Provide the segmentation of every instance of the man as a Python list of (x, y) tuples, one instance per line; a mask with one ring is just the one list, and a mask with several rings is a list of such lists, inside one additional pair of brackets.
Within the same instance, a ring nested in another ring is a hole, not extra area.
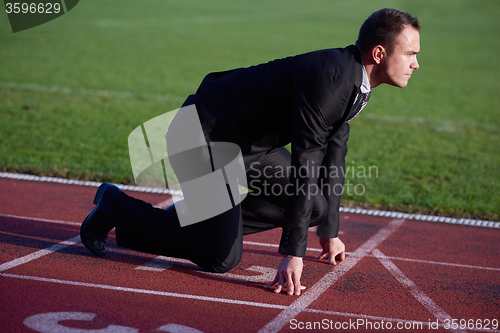
[[(279, 251), (283, 256), (275, 280), (266, 286), (278, 293), (286, 289), (289, 295), (299, 295), (304, 288), (300, 282), (309, 226), (318, 226), (317, 231), (323, 251), (319, 259), (327, 258), (329, 263), (336, 265), (335, 259), (345, 260), (345, 246), (338, 237), (340, 193), (344, 180), (343, 176), (331, 176), (329, 169), (344, 169), (349, 131), (348, 120), (356, 116), (366, 103), (372, 89), (383, 83), (405, 88), (413, 71), (419, 67), (416, 57), (420, 50), (419, 39), (420, 25), (418, 19), (406, 13), (391, 9), (383, 9), (372, 14), (362, 25), (356, 44), (345, 48), (323, 50), (272, 61), (266, 64), (207, 75), (194, 95), (189, 96), (184, 106), (195, 104), (207, 143), (221, 141), (236, 143), (241, 149), (251, 192), (240, 205), (208, 220), (180, 228), (175, 206), (165, 210), (156, 209), (146, 203), (128, 196), (112, 185), (105, 184), (100, 187), (94, 200), (96, 206), (82, 224), (81, 235), (83, 244), (94, 254), (105, 256), (104, 244), (108, 232), (115, 226), (118, 245), (145, 252), (188, 259), (209, 271), (224, 272), (237, 265), (242, 255), (242, 235), (279, 227), (283, 228)], [(291, 142), (291, 154), (283, 147)]]

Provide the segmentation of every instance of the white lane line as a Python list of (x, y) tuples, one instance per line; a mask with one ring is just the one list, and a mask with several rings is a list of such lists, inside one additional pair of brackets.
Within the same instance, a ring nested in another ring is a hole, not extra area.
[(39, 218), (29, 217), (18, 216), (5, 214), (0, 214), (0, 218), (3, 217), (16, 219), (20, 219), (33, 221), (42, 222), (53, 223), (69, 225), (77, 226), (81, 226), (82, 222), (71, 222), (59, 220), (55, 220)]
[(214, 273), (203, 271), (196, 265), (189, 260), (163, 256), (158, 256), (140, 266), (135, 267), (136, 270), (142, 270), (156, 272), (160, 273), (168, 269), (174, 265), (198, 271), (203, 274), (215, 277), (219, 279), (228, 279), (249, 282), (266, 283), (272, 280), (277, 273), (277, 269), (255, 265), (254, 265), (246, 269), (248, 271), (260, 273), (260, 275), (241, 275), (230, 273)]
[[(373, 253), (382, 264), (413, 296), (420, 303), (430, 312), (441, 322), (448, 321), (451, 323), (452, 317), (448, 314), (440, 307), (428, 296), (419, 289), (414, 282), (407, 277), (399, 268), (378, 249), (374, 249), (372, 253)], [(452, 330), (452, 332), (467, 332), (464, 330)]]
[[(394, 260), (411, 262), (429, 264), (447, 266), (463, 268), (477, 269), (488, 270), (496, 271), (500, 271), (500, 268), (491, 267), (479, 266), (462, 264), (450, 263), (434, 261), (421, 260), (417, 259), (404, 258), (387, 256), (388, 259)], [(374, 255), (370, 255), (368, 256), (374, 257)]]
[[(262, 247), (266, 247), (279, 248), (279, 245), (277, 244), (264, 243), (251, 241), (243, 241), (243, 244), (246, 245), (257, 246)], [(317, 248), (307, 248), (306, 251), (319, 252), (323, 251), (322, 250)]]
[(257, 307), (271, 308), (276, 309), (284, 309), (288, 306), (265, 303), (246, 301), (227, 299), (214, 297), (175, 293), (171, 292), (158, 291), (125, 287), (116, 286), (81, 282), (56, 279), (21, 275), (16, 274), (0, 273), (0, 277), (7, 277), (14, 278), (37, 281), (77, 286), (96, 288), (119, 291), (130, 292), (142, 294), (146, 294), (172, 297), (197, 300), (231, 304), (246, 305)]
[[(500, 271), (500, 268), (460, 264), (416, 259), (396, 257), (388, 256), (389, 259), (393, 260), (413, 262), (419, 263), (440, 265), (447, 266), (465, 268), (474, 269), (478, 269), (496, 271)], [(0, 218), (3, 217), (11, 218), (28, 220), (42, 222), (53, 223), (76, 226), (80, 226), (82, 224), (79, 222), (71, 222), (59, 220), (44, 219), (40, 218), (27, 217), (4, 214), (0, 214)], [(274, 244), (258, 242), (248, 241), (244, 241), (243, 244), (248, 245), (254, 246), (267, 247), (277, 248), (280, 246), (278, 244)], [(307, 251), (316, 252), (320, 252), (323, 250), (316, 248), (307, 248)], [(354, 252), (346, 252), (346, 255), (349, 256), (356, 255)], [(373, 255), (369, 254), (364, 256), (374, 257)], [(116, 250), (110, 249), (109, 251), (112, 252)], [(150, 270), (155, 270), (153, 265), (152, 269)], [(147, 267), (143, 269), (148, 270)]]
[(169, 258), (170, 257), (161, 256), (157, 256), (151, 260), (139, 266), (135, 267), (136, 270), (141, 270), (157, 272), (162, 272), (168, 269), (173, 266), (174, 266), (174, 263), (168, 260)]
[(379, 231), (354, 251), (354, 255), (347, 258), (324, 276), (307, 291), (297, 299), (293, 303), (270, 322), (262, 328), (259, 332), (277, 332), (280, 330), (296, 316), (300, 313), (302, 308), (306, 308), (314, 301), (322, 295), (324, 291), (332, 285), (341, 277), (357, 264), (360, 260), (378, 246), (403, 224), (405, 220), (393, 220), (386, 226)]
[(0, 272), (4, 271), (23, 264), (60, 250), (80, 242), (80, 236), (77, 236), (62, 242), (53, 245), (49, 247), (32, 253), (27, 255), (2, 264), (0, 266)]

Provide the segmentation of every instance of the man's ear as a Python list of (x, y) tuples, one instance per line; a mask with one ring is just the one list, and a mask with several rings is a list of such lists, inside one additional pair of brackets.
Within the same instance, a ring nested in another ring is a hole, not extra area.
[(378, 45), (373, 48), (371, 53), (373, 60), (376, 64), (380, 64), (386, 56), (386, 51), (384, 47), (380, 45)]

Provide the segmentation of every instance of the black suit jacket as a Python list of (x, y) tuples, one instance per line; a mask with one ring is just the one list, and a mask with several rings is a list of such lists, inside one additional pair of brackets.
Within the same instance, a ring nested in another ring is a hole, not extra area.
[[(202, 126), (207, 140), (234, 142), (240, 146), (245, 164), (247, 169), (264, 154), (271, 149), (284, 146), (291, 142), (292, 152), (292, 166), (298, 170), (321, 165), (328, 150), (327, 145), (328, 138), (337, 133), (344, 123), (351, 109), (362, 80), (362, 66), (361, 57), (356, 47), (352, 45), (345, 48), (321, 50), (276, 60), (260, 65), (207, 75), (202, 82), (196, 94), (189, 97), (184, 105), (196, 104)], [(304, 172), (291, 180), (295, 186), (295, 194), (289, 198), (285, 212), (282, 237), (279, 253), (304, 257), (307, 244), (307, 235), (313, 202), (307, 191), (311, 184), (317, 184), (318, 178), (317, 172), (312, 172), (305, 177)], [(338, 232), (338, 221), (328, 221), (331, 225), (329, 234), (322, 237), (336, 237)]]

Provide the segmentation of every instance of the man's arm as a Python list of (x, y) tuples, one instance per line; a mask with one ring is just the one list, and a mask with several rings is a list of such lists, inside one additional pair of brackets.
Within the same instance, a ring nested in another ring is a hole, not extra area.
[(318, 259), (327, 259), (329, 264), (336, 265), (336, 259), (343, 261), (345, 258), (345, 246), (342, 241), (338, 238), (339, 226), (339, 215), (340, 201), (346, 173), (345, 166), (345, 157), (347, 153), (347, 143), (350, 128), (348, 123), (344, 123), (340, 129), (328, 139), (328, 145), (327, 152), (323, 161), (324, 170), (327, 170), (326, 174), (322, 174), (320, 181), (322, 185), (323, 191), (328, 203), (328, 212), (327, 219), (320, 224), (317, 229), (317, 234), (320, 238), (320, 244), (323, 252), (318, 256)]
[(339, 227), (339, 215), (340, 201), (346, 174), (345, 163), (345, 158), (348, 149), (347, 144), (349, 136), (350, 128), (348, 123), (344, 123), (339, 130), (328, 138), (327, 151), (323, 160), (322, 171), (326, 171), (321, 174), (320, 181), (323, 191), (328, 203), (328, 214), (327, 219), (318, 225), (317, 236), (324, 238), (334, 238), (338, 237)]
[(341, 128), (345, 118), (346, 109), (353, 92), (353, 85), (347, 83), (343, 77), (337, 78), (334, 73), (321, 71), (310, 74), (296, 82), (292, 127), (292, 170), (290, 180), (293, 194), (287, 202), (283, 224), (283, 230), (279, 250), (280, 254), (304, 257), (307, 244), (307, 235), (314, 202), (314, 196), (319, 194), (321, 190), (318, 182), (320, 168), (328, 152), (329, 139)]
[(299, 295), (304, 288), (300, 282), (303, 267), (302, 258), (305, 254), (307, 243), (307, 235), (314, 201), (312, 197), (320, 192), (318, 185), (318, 168), (322, 163), (328, 148), (327, 138), (341, 127), (344, 120), (346, 107), (351, 100), (353, 87), (341, 78), (336, 78), (331, 72), (317, 72), (302, 78), (295, 83), (293, 119), (292, 124), (292, 165), (294, 169), (290, 179), (294, 192), (288, 201), (285, 211), (282, 236), (280, 242), (279, 253), (286, 255), (281, 261), (274, 281), (266, 286), (271, 288), (278, 293), (286, 287), (289, 295)]

